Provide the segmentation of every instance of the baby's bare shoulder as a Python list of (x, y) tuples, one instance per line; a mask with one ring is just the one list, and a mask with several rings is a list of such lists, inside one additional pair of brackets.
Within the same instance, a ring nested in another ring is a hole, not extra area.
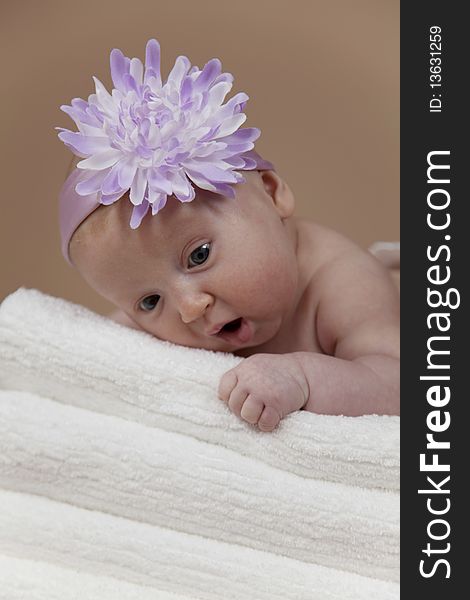
[(315, 299), (316, 309), (316, 332), (323, 349), (330, 354), (344, 339), (360, 336), (369, 338), (375, 335), (374, 331), (388, 332), (397, 331), (399, 320), (399, 296), (389, 271), (372, 255), (344, 236), (325, 227), (309, 223), (304, 226), (305, 253), (312, 252), (314, 267), (308, 285)]
[(368, 254), (350, 239), (338, 232), (325, 226), (306, 220), (296, 219), (296, 226), (298, 234), (299, 256), (315, 266), (315, 272), (325, 264), (339, 257), (353, 253), (362, 254)]

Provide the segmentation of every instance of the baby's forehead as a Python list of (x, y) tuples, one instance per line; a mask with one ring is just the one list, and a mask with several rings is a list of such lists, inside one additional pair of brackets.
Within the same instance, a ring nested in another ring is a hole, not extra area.
[(237, 185), (236, 199), (229, 198), (204, 190), (197, 190), (196, 198), (192, 202), (182, 203), (172, 197), (168, 198), (166, 206), (155, 215), (151, 215), (150, 210), (137, 229), (131, 229), (130, 222), (133, 206), (128, 196), (108, 206), (101, 206), (88, 216), (72, 239), (71, 251), (78, 241), (97, 250), (113, 252), (145, 250), (146, 245), (151, 245), (155, 252), (155, 244), (163, 246), (173, 245), (193, 233), (201, 233), (215, 223), (230, 226), (231, 218), (236, 215), (238, 219), (244, 211), (240, 209), (240, 202), (248, 196), (250, 205), (254, 200), (250, 192), (256, 184), (256, 174), (249, 173), (245, 184)]
[(116, 247), (139, 246), (157, 241), (163, 245), (170, 245), (186, 235), (214, 222), (218, 213), (227, 208), (223, 203), (229, 200), (218, 197), (215, 201), (211, 198), (205, 197), (191, 203), (183, 204), (172, 198), (168, 200), (167, 204), (157, 215), (148, 214), (137, 229), (132, 229), (129, 224), (133, 207), (129, 200), (123, 199), (109, 206), (101, 206), (92, 213), (81, 225), (74, 241), (82, 241), (94, 246), (99, 245), (115, 250)]

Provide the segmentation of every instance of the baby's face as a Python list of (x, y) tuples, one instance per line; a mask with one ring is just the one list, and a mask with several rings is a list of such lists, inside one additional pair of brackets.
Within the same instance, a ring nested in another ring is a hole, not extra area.
[(154, 217), (147, 216), (137, 230), (130, 230), (129, 223), (131, 207), (128, 200), (122, 200), (109, 207), (103, 207), (93, 213), (73, 236), (70, 249), (72, 260), (89, 284), (100, 294), (122, 310), (145, 330), (158, 338), (187, 346), (232, 352), (264, 343), (275, 336), (293, 305), (298, 278), (294, 236), (285, 207), (280, 209), (273, 199), (272, 185), (277, 177), (273, 172), (245, 173), (246, 183), (235, 186), (236, 198), (231, 199), (200, 190), (194, 202), (183, 204), (170, 197), (166, 207)]

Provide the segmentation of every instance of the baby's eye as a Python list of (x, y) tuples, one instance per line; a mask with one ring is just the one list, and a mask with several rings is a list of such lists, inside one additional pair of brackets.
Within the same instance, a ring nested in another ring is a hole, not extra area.
[(210, 251), (211, 243), (205, 243), (194, 250), (190, 255), (188, 259), (188, 267), (191, 268), (203, 264), (208, 258)]
[(147, 311), (152, 311), (156, 306), (160, 298), (160, 296), (156, 294), (152, 295), (150, 295), (140, 301), (139, 306), (142, 310)]

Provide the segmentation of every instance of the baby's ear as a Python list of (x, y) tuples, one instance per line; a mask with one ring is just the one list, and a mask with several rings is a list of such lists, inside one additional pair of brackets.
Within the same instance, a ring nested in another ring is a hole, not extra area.
[(282, 219), (285, 219), (292, 216), (295, 208), (295, 200), (291, 190), (287, 184), (275, 171), (270, 170), (260, 171), (261, 179), (266, 193), (271, 197), (274, 207)]

